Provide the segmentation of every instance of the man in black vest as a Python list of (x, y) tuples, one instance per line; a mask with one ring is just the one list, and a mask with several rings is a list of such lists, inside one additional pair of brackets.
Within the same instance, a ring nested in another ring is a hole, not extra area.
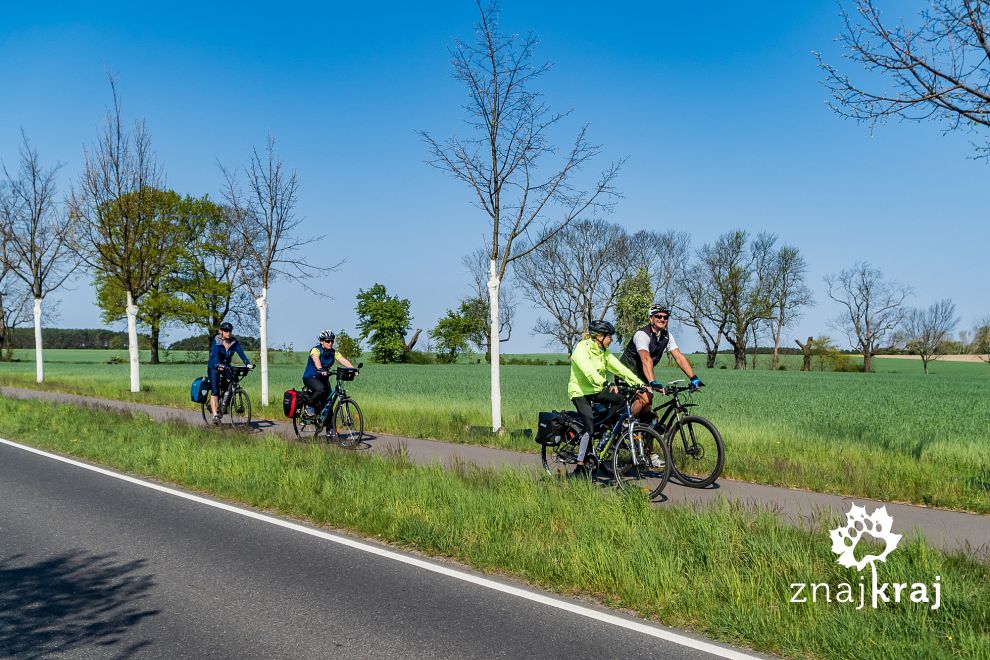
[[(703, 386), (687, 359), (679, 349), (672, 335), (667, 330), (670, 315), (669, 308), (660, 303), (654, 303), (649, 310), (650, 323), (634, 333), (627, 345), (620, 359), (623, 364), (639, 375), (642, 380), (656, 387), (661, 387), (655, 376), (654, 368), (662, 357), (665, 351), (669, 353), (680, 368), (689, 379), (692, 387), (696, 389)], [(651, 393), (633, 403), (632, 412), (637, 415), (653, 402)]]

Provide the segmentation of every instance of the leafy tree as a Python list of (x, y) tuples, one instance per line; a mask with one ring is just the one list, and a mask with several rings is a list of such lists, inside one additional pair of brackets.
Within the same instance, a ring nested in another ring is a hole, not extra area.
[[(486, 361), (490, 359), (490, 342), (491, 338), (489, 321), (490, 313), (488, 302), (484, 296), (480, 295), (461, 301), (459, 312), (467, 324), (467, 340), (476, 346), (478, 350), (485, 353)], [(511, 319), (507, 314), (506, 319)], [(511, 335), (511, 327), (509, 329)]]
[(615, 305), (616, 313), (616, 326), (619, 342), (626, 342), (646, 320), (648, 310), (653, 301), (653, 293), (650, 274), (646, 267), (641, 267), (636, 274), (626, 278), (619, 284)]
[[(151, 340), (151, 364), (158, 364), (161, 332), (168, 323), (183, 319), (188, 307), (182, 296), (187, 284), (183, 266), (190, 262), (197, 242), (204, 231), (205, 220), (199, 213), (200, 201), (189, 198), (183, 198), (176, 192), (147, 188), (139, 194), (129, 193), (123, 197), (123, 205), (143, 205), (142, 215), (155, 220), (145, 224), (146, 238), (149, 244), (162, 246), (162, 253), (154, 256), (162, 262), (149, 281), (135, 314), (136, 320), (149, 328)], [(104, 322), (110, 323), (127, 317), (126, 292), (121, 288), (120, 280), (108, 273), (97, 272), (95, 279), (98, 304), (103, 311)], [(110, 209), (109, 216), (114, 217), (114, 210)]]
[(337, 334), (335, 345), (338, 351), (346, 357), (351, 360), (357, 359), (362, 352), (362, 348), (358, 339), (350, 336), (346, 331), (342, 330)]
[(849, 356), (841, 351), (839, 347), (831, 337), (825, 336), (819, 336), (809, 341), (811, 355), (816, 359), (820, 371), (828, 370), (837, 371), (847, 371), (851, 370), (851, 360)]
[(456, 361), (457, 357), (468, 349), (469, 335), (477, 329), (474, 320), (460, 312), (456, 312), (448, 309), (446, 315), (438, 321), (436, 327), (430, 331), (430, 337), (436, 341), (436, 349), (438, 353), (438, 358), (441, 362), (452, 363)]
[(367, 290), (359, 290), (357, 297), (358, 328), (360, 332), (360, 338), (370, 340), (372, 356), (377, 362), (386, 363), (401, 362), (405, 351), (405, 335), (411, 327), (410, 300), (389, 295), (384, 285), (377, 283)]

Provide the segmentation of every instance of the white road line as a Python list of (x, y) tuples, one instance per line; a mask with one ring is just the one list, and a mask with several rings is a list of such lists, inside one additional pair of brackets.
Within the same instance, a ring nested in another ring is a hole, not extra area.
[(41, 456), (164, 493), (233, 513), (319, 538), (365, 552), (427, 570), (503, 593), (546, 605), (615, 626), (637, 632), (720, 657), (736, 660), (752, 659), (757, 657), (734, 650), (698, 640), (644, 623), (626, 619), (539, 593), (533, 592), (389, 550), (342, 536), (318, 530), (246, 509), (234, 506), (163, 486), (0, 438), (0, 443)]

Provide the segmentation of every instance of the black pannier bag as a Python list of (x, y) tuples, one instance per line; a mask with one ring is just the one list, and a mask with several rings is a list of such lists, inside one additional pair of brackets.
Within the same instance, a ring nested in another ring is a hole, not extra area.
[(537, 430), (535, 440), (538, 444), (545, 445), (555, 445), (560, 443), (561, 439), (561, 432), (563, 428), (561, 414), (557, 411), (539, 413)]

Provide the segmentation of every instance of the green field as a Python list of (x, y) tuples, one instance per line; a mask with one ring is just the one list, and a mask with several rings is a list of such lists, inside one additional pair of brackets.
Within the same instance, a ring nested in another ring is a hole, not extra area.
[[(606, 605), (634, 610), (642, 616), (728, 642), (794, 658), (987, 658), (990, 651), (990, 567), (960, 553), (946, 554), (917, 539), (905, 539), (880, 567), (885, 582), (931, 582), (938, 575), (944, 588), (938, 610), (923, 602), (901, 602), (858, 611), (855, 603), (792, 602), (792, 582), (857, 583), (863, 574), (839, 566), (831, 549), (828, 531), (838, 520), (819, 516), (801, 528), (787, 524), (774, 511), (718, 502), (702, 509), (686, 506), (653, 507), (635, 492), (622, 495), (581, 482), (535, 479), (522, 471), (482, 469), (462, 464), (416, 467), (399, 456), (385, 456), (284, 442), (272, 437), (156, 422), (144, 416), (0, 398), (0, 436), (95, 462), (331, 528), (341, 527), (434, 555), (454, 558), (483, 571), (507, 574), (563, 593), (587, 595)], [(874, 545), (859, 552), (880, 552)]]
[[(755, 482), (990, 513), (990, 368), (983, 364), (934, 362), (927, 378), (916, 361), (877, 359), (877, 374), (719, 369), (698, 371), (708, 386), (694, 398), (697, 412), (716, 421), (728, 445), (725, 475)], [(363, 406), (368, 427), (373, 431), (494, 445), (533, 451), (538, 447), (519, 432), (496, 438), (482, 430), (489, 422), (487, 364), (442, 365), (367, 365), (349, 390)], [(142, 365), (142, 393), (129, 394), (128, 364), (108, 365), (109, 351), (47, 351), (45, 389), (191, 408), (188, 383), (206, 370), (195, 364)], [(503, 421), (511, 431), (533, 428), (537, 411), (570, 407), (566, 397), (567, 367), (508, 365), (502, 367)], [(278, 353), (271, 368), (271, 392), (278, 406), (282, 390), (300, 385), (300, 357)], [(31, 351), (18, 352), (19, 362), (0, 363), (0, 384), (34, 387), (34, 367)], [(259, 398), (257, 375), (252, 373), (245, 385), (253, 398)], [(681, 372), (665, 366), (660, 370), (664, 379), (676, 378)], [(786, 364), (796, 366), (801, 358), (787, 355)], [(274, 407), (265, 412), (276, 417), (281, 411)]]

